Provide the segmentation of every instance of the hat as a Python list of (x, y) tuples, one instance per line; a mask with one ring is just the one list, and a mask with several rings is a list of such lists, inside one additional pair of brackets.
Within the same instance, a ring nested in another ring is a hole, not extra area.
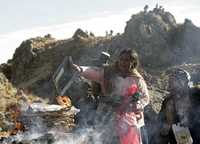
[(177, 78), (178, 79), (183, 80), (187, 80), (185, 81), (190, 82), (191, 78), (191, 77), (188, 71), (185, 70), (181, 68), (175, 68), (170, 70), (166, 73), (170, 75), (168, 76), (173, 76)]

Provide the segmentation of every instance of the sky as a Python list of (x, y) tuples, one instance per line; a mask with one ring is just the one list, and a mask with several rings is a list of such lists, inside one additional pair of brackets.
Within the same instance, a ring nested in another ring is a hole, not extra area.
[(154, 8), (157, 3), (165, 8), (165, 10), (171, 12), (175, 17), (178, 23), (183, 23), (185, 18), (191, 19), (194, 24), (200, 27), (200, 20), (199, 16), (200, 12), (200, 0), (142, 0), (88, 0), (42, 0), (0, 0), (0, 17), (1, 21), (0, 30), (0, 63), (3, 63), (12, 58), (15, 50), (21, 43), (23, 41), (30, 38), (38, 36), (43, 36), (49, 33), (57, 39), (65, 39), (71, 37), (78, 27), (84, 30), (91, 31), (97, 36), (104, 36), (106, 30), (108, 31), (112, 29), (115, 33), (123, 33), (126, 23), (131, 17), (131, 15), (137, 13), (142, 10), (145, 5), (148, 4), (150, 10)]

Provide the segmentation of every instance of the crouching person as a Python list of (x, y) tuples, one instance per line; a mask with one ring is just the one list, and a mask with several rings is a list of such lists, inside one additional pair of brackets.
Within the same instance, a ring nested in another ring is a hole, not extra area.
[(172, 128), (173, 123), (174, 124), (180, 124), (180, 126), (189, 127), (189, 113), (191, 105), (189, 91), (190, 93), (190, 76), (188, 72), (184, 70), (179, 68), (176, 68), (169, 71), (168, 70), (169, 80), (169, 85), (168, 89), (170, 93), (169, 94), (167, 98), (163, 101), (163, 104), (161, 110), (162, 115), (163, 113), (164, 123), (160, 131), (161, 137), (162, 135), (166, 142), (162, 142), (163, 144), (174, 143), (178, 143), (175, 138), (175, 134)]

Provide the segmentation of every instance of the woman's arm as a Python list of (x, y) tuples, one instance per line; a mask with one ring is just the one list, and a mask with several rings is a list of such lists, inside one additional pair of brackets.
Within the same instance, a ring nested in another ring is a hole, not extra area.
[(99, 83), (101, 83), (103, 81), (103, 77), (104, 71), (103, 73), (103, 68), (96, 67), (80, 66), (73, 64), (73, 66), (80, 74), (80, 75), (89, 80), (95, 81)]
[(139, 93), (140, 91), (142, 95), (141, 97), (137, 102), (137, 108), (140, 109), (144, 109), (145, 106), (149, 104), (150, 101), (149, 94), (145, 80), (142, 78), (140, 78), (138, 82)]

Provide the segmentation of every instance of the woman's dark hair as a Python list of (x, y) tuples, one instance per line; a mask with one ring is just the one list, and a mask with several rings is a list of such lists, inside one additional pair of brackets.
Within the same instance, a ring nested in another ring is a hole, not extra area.
[(129, 48), (127, 49), (125, 49), (120, 52), (119, 56), (124, 55), (122, 54), (126, 54), (130, 55), (132, 61), (131, 68), (134, 69), (138, 67), (139, 63), (139, 59), (138, 55), (136, 51)]

